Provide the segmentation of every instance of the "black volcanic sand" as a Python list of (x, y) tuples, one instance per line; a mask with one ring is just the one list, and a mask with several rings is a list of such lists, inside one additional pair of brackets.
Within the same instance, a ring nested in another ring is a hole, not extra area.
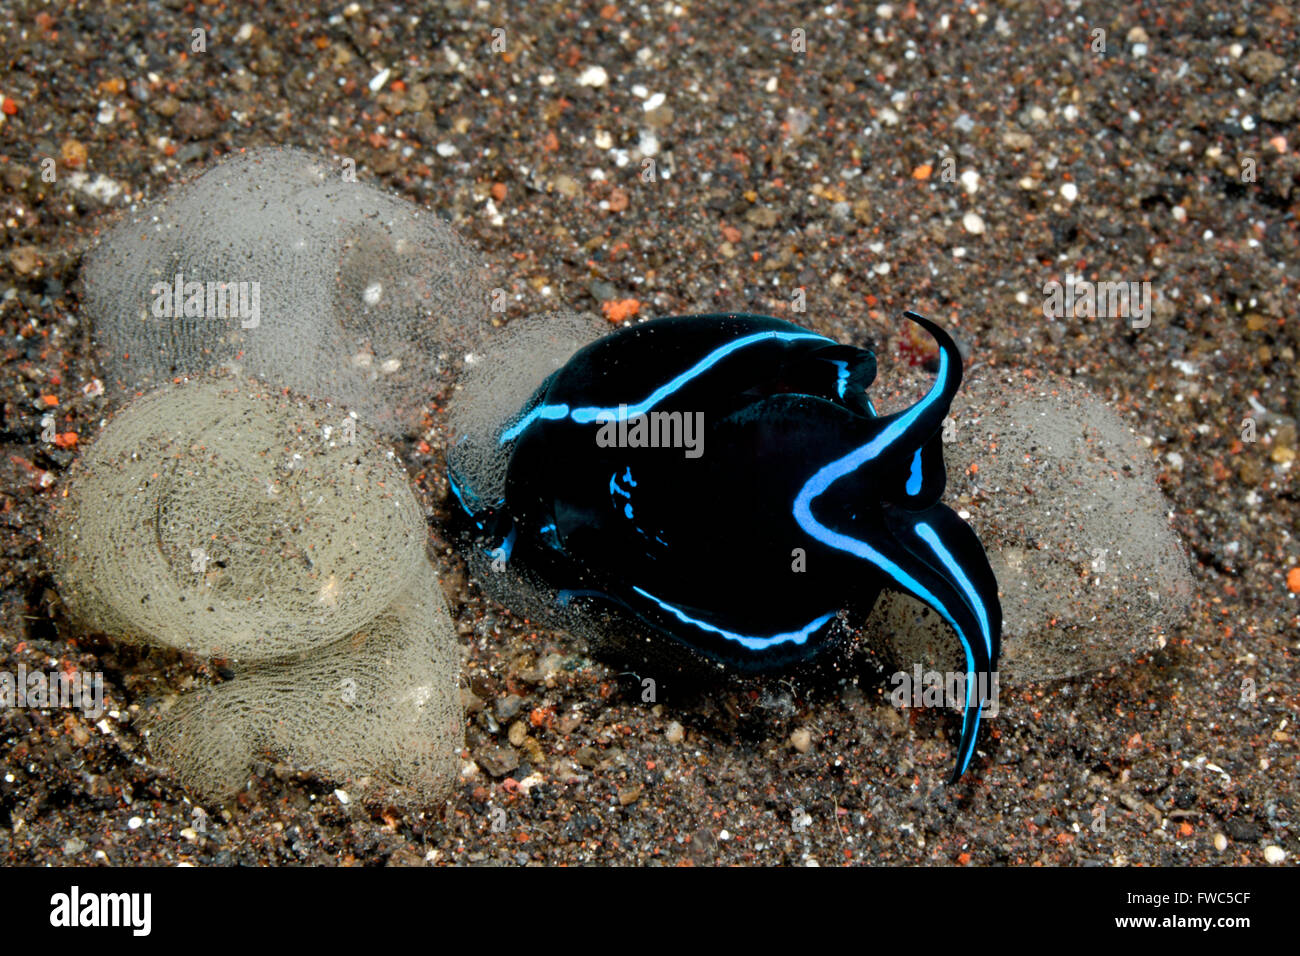
[[(1232, 3), (1032, 3), (920, 13), (914, 4), (695, 3), (681, 8), (537, 2), (518, 14), (474, 3), (332, 5), (327, 13), (293, 5), (14, 3), (0, 7), (0, 133), (3, 557), (0, 567), (0, 669), (103, 671), (109, 712), (97, 723), (72, 710), (0, 711), (0, 861), (7, 863), (643, 863), (1234, 864), (1296, 859), (1298, 625), (1296, 207), (1300, 197), (1297, 13), (1282, 3), (1245, 13)], [(882, 377), (929, 354), (900, 317), (914, 307), (951, 327), (978, 364), (1028, 364), (1072, 377), (1114, 403), (1148, 445), (1196, 574), (1197, 601), (1163, 648), (1079, 679), (1002, 688), (1001, 712), (962, 783), (943, 786), (955, 750), (956, 715), (891, 708), (865, 654), (846, 653), (823, 677), (662, 690), (657, 703), (642, 702), (640, 677), (594, 661), (576, 638), (534, 628), (481, 596), (447, 542), (442, 407), (401, 450), (432, 517), (433, 547), (466, 653), (467, 773), (449, 804), (411, 815), (335, 793), (337, 783), (269, 764), (233, 802), (200, 813), (174, 778), (149, 760), (138, 718), (154, 700), (216, 675), (218, 665), (107, 645), (69, 632), (41, 563), (41, 525), (70, 465), (105, 413), (74, 284), (81, 255), (115, 209), (155, 196), (235, 149), (279, 142), (355, 159), (361, 174), (449, 217), (490, 259), (514, 317), (567, 307), (617, 318), (722, 309), (789, 315), (795, 288), (807, 290), (802, 323), (846, 341), (877, 344)], [(1149, 327), (1135, 330), (1122, 318), (1043, 317), (1043, 284), (1069, 276), (1150, 283), (1157, 299)], [(947, 157), (979, 175), (975, 190), (943, 177)], [(45, 413), (55, 415), (59, 444), (40, 440)], [(207, 52), (189, 52), (193, 28), (207, 29)], [(806, 52), (791, 50), (792, 30), (805, 30)], [(1243, 418), (1254, 419), (1257, 441), (1242, 441)]]

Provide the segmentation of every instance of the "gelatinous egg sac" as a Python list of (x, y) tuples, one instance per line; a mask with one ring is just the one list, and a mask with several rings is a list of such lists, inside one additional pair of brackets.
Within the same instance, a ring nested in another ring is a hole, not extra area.
[(170, 190), (161, 201), (116, 223), (87, 255), (82, 277), (84, 311), (91, 321), (110, 401), (117, 403), (174, 378), (231, 366), (314, 399), (343, 403), (386, 432), (401, 433), (417, 425), (433, 394), (452, 380), (455, 362), (491, 329), (484, 272), (476, 256), (449, 225), (412, 203), (361, 181), (352, 171), (295, 148), (252, 149), (228, 158), (190, 182)]
[(122, 640), (141, 641), (241, 662), (269, 659), (313, 649), (347, 637), (389, 604), (421, 566), (426, 532), (422, 513), (394, 456), (344, 411), (321, 403), (291, 402), (260, 382), (227, 376), (197, 379), (154, 391), (119, 412), (75, 465), (51, 526), (50, 543), (60, 593), (70, 613), (89, 628)]
[(392, 802), (426, 805), (443, 798), (454, 784), (463, 737), (457, 682), (459, 650), (440, 586), (426, 556), (425, 520), (400, 464), (371, 429), (334, 405), (306, 400), (253, 379), (213, 374), (161, 388), (121, 408), (73, 467), (48, 529), (52, 571), (71, 622), (115, 641), (161, 646), (223, 660), (226, 679), (143, 709), (151, 751), (191, 789), (219, 800), (244, 785), (257, 760), (272, 757), (356, 787), (380, 786)]
[[(490, 442), (476, 434), (477, 455), (450, 455), (452, 490), (498, 572), (506, 568), (542, 586), (562, 606), (578, 601), (632, 617), (661, 637), (737, 670), (770, 671), (812, 656), (846, 630), (840, 612), (865, 617), (884, 588), (909, 593), (935, 610), (959, 635), (969, 672), (989, 675), (997, 661), (1001, 621), (996, 582), (976, 535), (939, 499), (945, 485), (940, 428), (961, 379), (961, 358), (951, 338), (932, 322), (910, 313), (939, 343), (937, 378), (920, 402), (894, 415), (878, 416), (866, 391), (877, 371), (873, 355), (778, 319), (747, 315), (670, 316), (621, 330), (583, 348), (541, 384), (523, 407), (500, 423)], [(978, 681), (968, 681), (958, 776), (971, 758), (979, 719)], [(491, 447), (508, 458), (503, 488), (476, 488), (473, 476), (493, 471), (479, 460)]]

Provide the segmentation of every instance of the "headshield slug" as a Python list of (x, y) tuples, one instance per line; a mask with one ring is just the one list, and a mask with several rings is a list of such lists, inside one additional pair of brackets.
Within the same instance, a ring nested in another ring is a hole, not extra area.
[(841, 611), (865, 617), (884, 588), (906, 592), (932, 608), (955, 632), (966, 654), (965, 706), (954, 782), (963, 774), (975, 749), (981, 706), (1000, 652), (1001, 614), (995, 579), (979, 540), (957, 514), (939, 501), (946, 483), (940, 429), (961, 381), (962, 359), (951, 337), (927, 318), (908, 312), (939, 344), (938, 370), (928, 393), (909, 409), (880, 417), (866, 393), (876, 374), (875, 355), (776, 318), (739, 314), (664, 317), (622, 329), (579, 349), (497, 431), (493, 439), (508, 458), (504, 483), (494, 496), (480, 493), (452, 453), (450, 485), (461, 509), (498, 562), (523, 569), (554, 589), (560, 602), (586, 597), (632, 614), (653, 632), (739, 671), (768, 672), (814, 656), (832, 639)]

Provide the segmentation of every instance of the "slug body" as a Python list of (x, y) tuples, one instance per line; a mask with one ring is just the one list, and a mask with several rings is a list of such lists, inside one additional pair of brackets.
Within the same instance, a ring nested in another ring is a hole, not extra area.
[(591, 597), (630, 612), (656, 632), (729, 667), (748, 672), (773, 671), (814, 655), (832, 639), (841, 610), (866, 616), (882, 589), (904, 590), (926, 604), (953, 627), (966, 655), (966, 696), (955, 781), (963, 774), (975, 749), (982, 702), (998, 657), (1002, 621), (996, 582), (976, 533), (939, 500), (946, 484), (940, 429), (961, 380), (961, 357), (950, 336), (927, 318), (906, 313), (932, 335), (940, 347), (938, 374), (926, 396), (903, 412), (879, 417), (866, 393), (876, 373), (875, 355), (774, 318), (740, 314), (664, 317), (614, 332), (576, 352), (499, 431), (496, 439), (509, 454), (504, 499), (484, 503), (453, 469), (451, 489), (497, 560), (524, 567), (557, 590), (559, 602)]

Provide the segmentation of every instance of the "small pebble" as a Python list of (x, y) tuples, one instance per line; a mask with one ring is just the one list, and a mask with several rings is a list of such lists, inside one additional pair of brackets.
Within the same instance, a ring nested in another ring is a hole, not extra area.
[(1264, 856), (1266, 861), (1271, 864), (1278, 864), (1284, 861), (1287, 857), (1287, 852), (1280, 847), (1275, 845), (1269, 845), (1264, 848)]
[(535, 772), (518, 781), (517, 790), (523, 795), (528, 796), (532, 788), (545, 783), (545, 778), (539, 773)]
[(86, 163), (88, 156), (88, 151), (85, 145), (76, 139), (68, 139), (62, 144), (60, 152), (63, 163), (69, 167), (78, 168)]
[(594, 66), (586, 68), (578, 79), (579, 85), (590, 87), (601, 87), (605, 85), (608, 79), (608, 75), (605, 69), (600, 66)]
[(812, 743), (812, 739), (811, 732), (806, 728), (798, 728), (790, 735), (790, 745), (797, 751), (801, 753), (806, 753), (811, 749)]
[(25, 275), (35, 271), (39, 264), (39, 256), (36, 249), (30, 246), (19, 246), (10, 250), (9, 255), (10, 263), (15, 272), (21, 275)]
[(509, 727), (508, 737), (510, 744), (517, 747), (522, 746), (527, 736), (527, 727), (523, 720), (517, 720)]
[(478, 764), (492, 776), (496, 778), (502, 778), (518, 767), (520, 762), (518, 752), (510, 747), (489, 747), (477, 752), (476, 757)]
[(976, 212), (968, 212), (963, 216), (962, 223), (964, 228), (968, 233), (976, 235), (984, 233), (985, 229), (985, 224), (982, 218)]
[(668, 742), (673, 745), (677, 745), (682, 743), (684, 739), (684, 728), (678, 721), (671, 721), (665, 732), (665, 736)]

